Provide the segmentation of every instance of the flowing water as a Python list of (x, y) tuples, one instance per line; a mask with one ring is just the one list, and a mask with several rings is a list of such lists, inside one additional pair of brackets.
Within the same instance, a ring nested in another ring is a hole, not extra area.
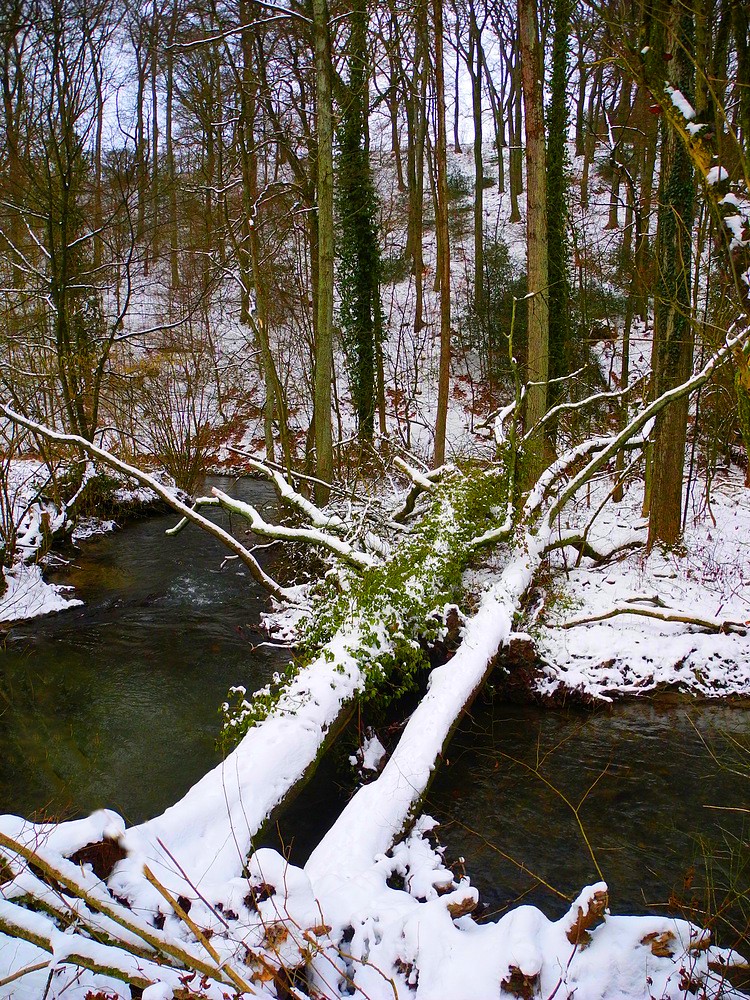
[[(218, 709), (231, 685), (241, 684), (253, 691), (289, 660), (288, 650), (252, 647), (263, 639), (254, 630), (267, 603), (266, 596), (237, 560), (225, 561), (226, 549), (199, 529), (188, 525), (176, 538), (163, 534), (176, 520), (168, 513), (131, 522), (122, 530), (84, 542), (60, 582), (72, 584), (85, 605), (14, 628), (0, 655), (0, 812), (60, 816), (79, 815), (104, 805), (115, 809), (133, 823), (164, 810), (220, 759), (215, 747), (220, 721)], [(272, 501), (272, 490), (261, 482), (215, 478), (208, 482), (258, 506)], [(230, 526), (240, 537), (245, 525), (238, 520)]]
[[(197, 529), (187, 528), (176, 539), (163, 536), (172, 516), (150, 516), (82, 546), (65, 581), (73, 584), (86, 605), (15, 629), (0, 656), (0, 811), (24, 814), (79, 815), (100, 806), (114, 807), (133, 823), (164, 810), (219, 759), (214, 746), (219, 727), (218, 707), (231, 684), (259, 687), (289, 659), (287, 650), (252, 647), (260, 638), (254, 630), (267, 598), (236, 561), (224, 562), (224, 548)], [(694, 860), (700, 870), (703, 841), (722, 849), (742, 837), (750, 788), (747, 707), (728, 704), (632, 702), (595, 714), (511, 706), (481, 699), (453, 739), (425, 806), (442, 823), (441, 838), (452, 861), (464, 856), (466, 869), (493, 912), (520, 900), (540, 904), (550, 916), (565, 910), (565, 897), (602, 876), (609, 882), (613, 907), (618, 913), (662, 909)], [(344, 743), (282, 819), (281, 836), (292, 843), (292, 860), (301, 863), (351, 791), (351, 773), (345, 773), (348, 749)], [(213, 481), (258, 505), (271, 500), (267, 486), (250, 481)]]

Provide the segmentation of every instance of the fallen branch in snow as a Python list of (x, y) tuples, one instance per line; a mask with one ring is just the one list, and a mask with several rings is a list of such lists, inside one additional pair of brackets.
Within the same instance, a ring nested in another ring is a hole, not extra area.
[[(75, 946), (64, 952), (58, 947), (63, 934), (51, 919), (10, 903), (0, 900), (0, 932), (14, 938), (26, 941), (51, 954), (56, 965), (65, 962), (96, 973), (118, 979), (143, 990), (157, 980), (161, 968), (151, 963), (142, 962), (142, 966), (136, 966), (132, 957), (120, 947), (110, 947), (90, 940), (79, 934), (69, 939), (67, 943)], [(170, 977), (166, 968), (163, 972), (166, 982)], [(179, 986), (179, 980), (175, 976), (174, 985)], [(18, 977), (10, 976), (10, 982)], [(151, 977), (147, 976), (147, 970), (151, 972)]]
[(586, 537), (585, 532), (570, 531), (561, 533), (558, 537), (552, 539), (546, 547), (547, 551), (558, 550), (569, 546), (576, 549), (581, 557), (589, 558), (599, 565), (605, 564), (624, 552), (643, 547), (646, 539), (642, 537), (634, 537), (621, 543), (606, 551), (599, 549)]
[(22, 978), (35, 972), (47, 969), (50, 965), (50, 961), (47, 960), (39, 962), (21, 968), (8, 976), (0, 979), (0, 989)]
[[(75, 899), (82, 900), (90, 910), (101, 913), (120, 929), (140, 940), (153, 952), (153, 956), (161, 955), (169, 961), (177, 961), (182, 967), (195, 969), (202, 974), (214, 978), (223, 979), (221, 970), (207, 962), (184, 945), (155, 928), (110, 896), (103, 884), (90, 873), (84, 871), (72, 862), (38, 845), (31, 848), (5, 833), (0, 832), (0, 844), (12, 865), (14, 856), (37, 868), (52, 887), (63, 887)], [(6, 901), (6, 908), (0, 911), (8, 921), (12, 921), (14, 912), (19, 908)], [(130, 950), (138, 957), (144, 957), (145, 953), (136, 945)]]
[(224, 964), (219, 954), (203, 932), (191, 918), (185, 908), (180, 903), (156, 878), (146, 865), (144, 868), (144, 876), (157, 890), (168, 903), (176, 915), (189, 929), (197, 940), (214, 961), (218, 969), (223, 969), (226, 975), (241, 993), (245, 992), (253, 995), (254, 991), (246, 981), (229, 965)]
[(560, 627), (564, 629), (569, 629), (582, 625), (608, 620), (620, 615), (635, 615), (669, 623), (676, 623), (696, 626), (713, 633), (734, 633), (743, 636), (747, 635), (748, 622), (743, 622), (710, 618), (702, 618), (671, 611), (662, 611), (650, 608), (637, 607), (630, 604), (626, 606), (616, 606), (603, 613), (573, 620), (563, 623)]

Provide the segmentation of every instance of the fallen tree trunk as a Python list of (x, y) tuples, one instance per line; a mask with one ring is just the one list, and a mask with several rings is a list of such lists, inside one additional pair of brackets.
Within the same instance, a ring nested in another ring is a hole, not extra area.
[[(184, 890), (185, 877), (202, 890), (240, 874), (252, 849), (253, 839), (273, 812), (310, 778), (328, 742), (344, 724), (356, 695), (364, 688), (364, 676), (350, 651), (360, 640), (355, 624), (342, 628), (315, 660), (297, 675), (282, 696), (272, 714), (248, 732), (227, 759), (203, 777), (184, 797), (161, 815), (126, 831), (121, 841), (128, 854), (109, 882), (113, 891), (126, 897), (143, 894), (143, 867), (146, 863), (169, 890), (178, 895)], [(159, 895), (151, 886), (148, 893), (156, 909)]]
[(305, 868), (314, 886), (331, 873), (343, 879), (359, 874), (371, 865), (375, 856), (388, 850), (417, 811), (445, 748), (463, 713), (468, 709), (494, 667), (498, 653), (511, 634), (515, 614), (522, 598), (531, 584), (545, 546), (545, 540), (526, 536), (515, 550), (500, 578), (484, 595), (478, 612), (465, 626), (462, 644), (452, 659), (432, 671), (427, 692), (412, 715), (393, 754), (378, 778), (360, 789), (347, 805), (338, 820), (313, 852)]

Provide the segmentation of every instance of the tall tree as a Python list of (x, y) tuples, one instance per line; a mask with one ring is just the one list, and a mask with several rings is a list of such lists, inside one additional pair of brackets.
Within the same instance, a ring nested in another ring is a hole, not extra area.
[[(482, 102), (484, 54), (482, 43), (482, 27), (479, 22), (474, 0), (469, 0), (469, 42), (467, 62), (472, 88), (472, 111), (474, 130), (473, 152), (474, 159), (474, 311), (480, 317), (484, 312), (484, 206), (483, 202), (484, 184), (484, 173), (482, 149), (483, 139)], [(503, 156), (500, 149), (498, 155)]]
[(436, 226), (440, 288), (440, 359), (433, 463), (436, 468), (445, 462), (446, 429), (450, 382), (451, 337), (450, 268), (450, 250), (448, 220), (447, 150), (444, 68), (443, 17), (442, 0), (433, 0), (436, 113), (436, 141), (435, 154), (437, 179)]
[[(519, 0), (517, 5), (521, 63), (521, 77), (525, 120), (527, 199), (527, 266), (528, 302), (527, 394), (525, 419), (527, 428), (532, 428), (546, 412), (549, 359), (549, 326), (546, 156), (542, 81), (543, 74), (536, 0)], [(535, 476), (543, 462), (544, 441), (541, 437), (529, 444), (529, 475)]]
[[(655, 396), (682, 382), (692, 373), (694, 338), (691, 316), (692, 233), (695, 198), (694, 171), (688, 152), (677, 130), (665, 120), (662, 130), (660, 187), (656, 246), (657, 280), (652, 364)], [(659, 542), (674, 544), (680, 536), (684, 459), (689, 404), (686, 398), (668, 406), (656, 419), (649, 528), (649, 545)], [(672, 69), (672, 84), (689, 101), (693, 102), (695, 76), (693, 59), (694, 17), (690, 8), (676, 4), (672, 10), (671, 33), (668, 50)], [(656, 24), (657, 52), (664, 28)]]
[(334, 204), (332, 71), (328, 0), (312, 0), (313, 20), (316, 106), (316, 146), (317, 156), (316, 179), (317, 205), (317, 280), (315, 344), (314, 405), (314, 433), (316, 453), (316, 497), (319, 503), (326, 503), (333, 476), (333, 455), (331, 413), (332, 351), (334, 281)]
[(381, 327), (380, 278), (380, 257), (377, 227), (377, 199), (370, 166), (367, 136), (369, 105), (369, 79), (367, 26), (368, 20), (365, 0), (357, 0), (349, 18), (350, 26), (347, 56), (349, 79), (343, 98), (339, 129), (338, 183), (339, 235), (339, 269), (340, 315), (360, 438), (369, 441), (373, 438), (376, 394), (376, 350)]
[[(547, 182), (549, 305), (549, 376), (551, 380), (559, 379), (569, 371), (570, 332), (570, 303), (568, 265), (566, 156), (568, 118), (567, 93), (567, 70), (571, 7), (570, 0), (554, 0), (553, 10), (554, 22), (550, 100), (547, 117), (548, 137)], [(551, 387), (551, 402), (560, 396), (560, 388)]]

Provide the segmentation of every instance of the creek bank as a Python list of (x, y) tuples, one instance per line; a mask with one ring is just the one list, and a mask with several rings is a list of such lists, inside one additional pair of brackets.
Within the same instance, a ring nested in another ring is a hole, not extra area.
[[(56, 505), (44, 491), (45, 468), (39, 460), (19, 460), (12, 463), (9, 477), (12, 483), (13, 518), (17, 520), (16, 556), (12, 566), (0, 568), (0, 620), (7, 628), (49, 614), (70, 609), (80, 604), (72, 577), (81, 578), (75, 571), (75, 564), (81, 545), (144, 518), (158, 517), (169, 514), (174, 524), (175, 516), (168, 504), (151, 489), (135, 483), (113, 470), (91, 472), (74, 505)], [(207, 477), (224, 484), (247, 474), (244, 464), (224, 463), (207, 473)], [(158, 471), (154, 474), (182, 501), (189, 502), (191, 498), (177, 487), (171, 487), (171, 477)]]
[(151, 491), (126, 483), (122, 478), (87, 470), (83, 482), (69, 502), (56, 502), (53, 498), (45, 466), (40, 461), (18, 460), (12, 464), (8, 474), (9, 486), (8, 495), (13, 508), (7, 513), (8, 537), (2, 541), (13, 548), (12, 565), (0, 567), (0, 620), (6, 627), (77, 606), (80, 602), (65, 579), (66, 570), (82, 543), (117, 529), (122, 524), (137, 518), (166, 512), (166, 507)]
[(549, 554), (516, 625), (517, 640), (511, 646), (506, 695), (521, 698), (528, 696), (547, 703), (592, 705), (604, 701), (671, 690), (703, 698), (750, 698), (750, 496), (739, 469), (733, 467), (714, 480), (708, 504), (705, 483), (695, 480), (686, 499), (687, 520), (681, 544), (671, 550), (645, 548), (647, 522), (641, 516), (643, 494), (641, 485), (631, 483), (621, 504), (598, 507), (607, 492), (599, 483), (590, 497), (569, 510), (560, 531), (580, 530), (602, 558), (583, 557), (575, 547), (564, 545)]
[[(494, 697), (513, 705), (534, 705), (552, 710), (578, 708), (592, 711), (605, 710), (614, 703), (645, 700), (663, 705), (701, 704), (719, 701), (739, 708), (750, 709), (750, 690), (744, 682), (734, 683), (731, 679), (733, 672), (742, 676), (745, 665), (737, 652), (737, 660), (728, 657), (723, 661), (724, 678), (715, 679), (709, 688), (693, 673), (682, 674), (683, 663), (672, 664), (671, 676), (661, 682), (650, 673), (638, 686), (631, 683), (617, 683), (618, 673), (615, 669), (619, 664), (614, 658), (585, 664), (589, 677), (606, 676), (610, 678), (609, 687), (594, 691), (580, 681), (574, 685), (560, 678), (561, 668), (542, 656), (535, 640), (526, 634), (518, 634), (499, 652), (496, 667), (487, 684)], [(632, 668), (626, 663), (620, 663), (621, 676), (632, 676)]]

